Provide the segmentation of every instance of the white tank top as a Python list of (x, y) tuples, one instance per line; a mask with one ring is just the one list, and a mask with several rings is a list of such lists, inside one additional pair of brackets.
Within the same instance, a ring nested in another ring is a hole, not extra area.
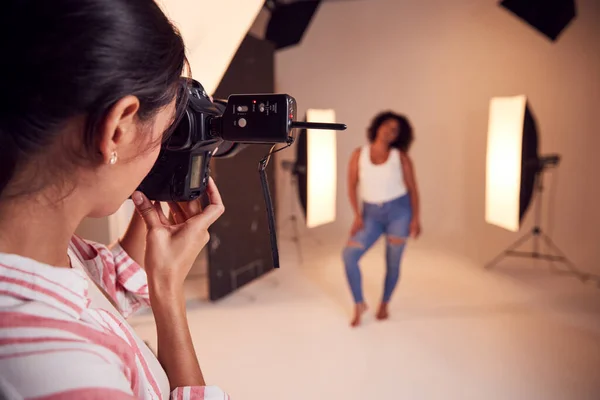
[(370, 153), (370, 145), (365, 145), (360, 149), (359, 164), (359, 181), (361, 197), (364, 202), (377, 204), (386, 202), (402, 196), (406, 194), (407, 190), (404, 179), (399, 150), (392, 148), (387, 159), (384, 163), (376, 165), (372, 163)]

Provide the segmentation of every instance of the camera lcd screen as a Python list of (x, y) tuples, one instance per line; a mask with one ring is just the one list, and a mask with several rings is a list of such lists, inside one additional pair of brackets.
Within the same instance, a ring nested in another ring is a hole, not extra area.
[(200, 188), (202, 179), (201, 174), (202, 165), (203, 157), (202, 155), (195, 155), (192, 159), (191, 166), (190, 189), (194, 190)]

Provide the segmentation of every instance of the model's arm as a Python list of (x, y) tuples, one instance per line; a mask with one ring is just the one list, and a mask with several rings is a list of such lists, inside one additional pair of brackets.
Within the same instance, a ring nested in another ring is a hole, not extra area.
[(408, 154), (400, 152), (401, 163), (403, 171), (404, 180), (410, 197), (412, 210), (411, 233), (411, 237), (418, 237), (420, 233), (420, 208), (419, 193), (415, 175), (414, 166)]
[(355, 219), (360, 218), (362, 214), (361, 214), (358, 201), (358, 192), (357, 194), (359, 180), (358, 165), (359, 157), (360, 153), (360, 149), (356, 149), (352, 154), (349, 164), (348, 171), (348, 194), (351, 205), (354, 213)]

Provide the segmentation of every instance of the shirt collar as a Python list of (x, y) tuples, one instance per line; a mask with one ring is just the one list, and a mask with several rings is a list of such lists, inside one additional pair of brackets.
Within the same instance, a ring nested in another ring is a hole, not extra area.
[(43, 303), (60, 310), (75, 318), (80, 318), (82, 313), (89, 305), (90, 301), (88, 297), (88, 281), (82, 271), (71, 268), (55, 267), (18, 255), (0, 253), (0, 295), (14, 297), (23, 300)]

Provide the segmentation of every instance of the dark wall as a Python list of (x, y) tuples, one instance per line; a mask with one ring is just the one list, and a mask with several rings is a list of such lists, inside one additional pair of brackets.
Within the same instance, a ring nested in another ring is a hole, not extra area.
[[(269, 152), (270, 146), (253, 145), (247, 147), (232, 158), (214, 158), (210, 169), (222, 196), (226, 209), (224, 215), (210, 229), (211, 241), (209, 245), (208, 266), (210, 300), (217, 300), (273, 269), (269, 239), (267, 216), (258, 170), (259, 161)], [(270, 42), (247, 35), (242, 43), (213, 97), (225, 99), (232, 94), (257, 93), (269, 93), (274, 91), (274, 48)], [(268, 178), (271, 194), (275, 195), (274, 172), (274, 164), (272, 161), (267, 169)]]

